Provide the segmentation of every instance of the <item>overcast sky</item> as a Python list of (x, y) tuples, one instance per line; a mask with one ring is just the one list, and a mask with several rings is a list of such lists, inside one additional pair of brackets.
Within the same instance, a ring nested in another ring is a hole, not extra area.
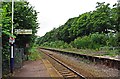
[(116, 4), (117, 0), (26, 0), (31, 3), (30, 4), (36, 8), (34, 8), (37, 12), (41, 12), (38, 15), (38, 23), (40, 23), (39, 27), (41, 28), (39, 29), (38, 30), (37, 36), (38, 34), (38, 36), (42, 36), (47, 32), (51, 30), (55, 27), (57, 28), (58, 27), (61, 25), (62, 25), (70, 18), (76, 17), (83, 13), (95, 10), (96, 2), (103, 2), (110, 3), (111, 7), (115, 2)]

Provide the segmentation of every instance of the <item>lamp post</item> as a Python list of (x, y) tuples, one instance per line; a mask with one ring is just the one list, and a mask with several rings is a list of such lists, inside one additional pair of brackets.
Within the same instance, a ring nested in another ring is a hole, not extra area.
[[(14, 49), (13, 45), (14, 47), (13, 42), (11, 42), (11, 49), (10, 62), (10, 72), (13, 73), (14, 63), (14, 50), (13, 47)], [(13, 22), (14, 24), (13, 20), (14, 16), (13, 17), (14, 13), (14, 0), (12, 0), (12, 29), (11, 32), (13, 37)]]

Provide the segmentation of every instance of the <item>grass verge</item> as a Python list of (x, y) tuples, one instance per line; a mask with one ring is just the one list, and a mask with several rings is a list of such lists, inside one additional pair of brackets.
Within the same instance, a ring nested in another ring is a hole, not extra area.
[(28, 56), (28, 60), (32, 60), (32, 61), (36, 60), (41, 59), (41, 55), (37, 47), (33, 47), (29, 50), (30, 54)]

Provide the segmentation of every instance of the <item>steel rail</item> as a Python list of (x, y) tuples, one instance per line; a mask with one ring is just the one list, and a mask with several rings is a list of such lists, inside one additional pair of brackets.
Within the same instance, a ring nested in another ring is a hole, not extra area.
[(45, 52), (45, 54), (53, 59), (57, 62), (62, 65), (69, 70), (74, 73), (78, 76), (81, 78), (79, 79), (85, 79), (85, 77), (70, 67), (56, 58), (49, 54), (46, 54)]
[(78, 58), (78, 56), (82, 58), (86, 59), (92, 62), (97, 62), (95, 63), (105, 65), (111, 68), (115, 68), (119, 70), (120, 70), (120, 60), (118, 60), (107, 58), (100, 57), (87, 55), (83, 54), (80, 54), (72, 52), (68, 52), (60, 50), (52, 49), (46, 48), (42, 48), (40, 49), (50, 50), (48, 51), (58, 52), (64, 54), (68, 54), (75, 57), (77, 56)]

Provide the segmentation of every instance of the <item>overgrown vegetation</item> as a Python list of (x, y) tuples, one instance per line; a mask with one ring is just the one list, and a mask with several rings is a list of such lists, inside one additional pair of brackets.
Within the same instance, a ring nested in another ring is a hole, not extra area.
[(72, 46), (71, 45), (66, 43), (63, 41), (56, 41), (54, 42), (46, 42), (41, 45), (41, 46), (46, 47), (59, 48), (72, 48)]
[(96, 10), (88, 12), (82, 14), (77, 17), (71, 18), (63, 25), (57, 28), (55, 28), (49, 32), (47, 32), (44, 36), (37, 39), (37, 44), (39, 44), (41, 46), (57, 48), (72, 48), (85, 49), (89, 49), (100, 50), (101, 47), (114, 47), (119, 48), (119, 33), (120, 29), (119, 24), (120, 26), (119, 16), (119, 8), (118, 3), (114, 4), (112, 8), (108, 6), (111, 4), (105, 4), (105, 2), (101, 3), (97, 2)]
[(28, 60), (36, 60), (41, 59), (41, 57), (40, 52), (39, 52), (37, 47), (32, 47), (29, 51)]
[[(2, 47), (3, 47), (2, 51), (3, 71), (4, 73), (4, 69), (7, 69), (7, 72), (9, 72), (9, 65), (10, 61), (9, 63), (10, 55), (10, 47), (9, 38), (12, 37), (16, 37), (15, 40), (14, 47), (19, 48), (24, 48), (25, 50), (25, 54), (29, 53), (28, 52), (28, 50), (26, 50), (26, 45), (28, 45), (30, 49), (32, 47), (35, 41), (36, 35), (35, 37), (35, 33), (36, 33), (38, 28), (37, 17), (38, 12), (35, 11), (37, 10), (34, 10), (33, 6), (30, 5), (29, 2), (25, 1), (21, 1), (19, 2), (14, 2), (14, 25), (13, 23), (14, 27), (14, 35), (11, 34), (11, 27), (12, 29), (11, 24), (12, 24), (11, 22), (12, 18), (11, 20), (12, 12), (12, 3), (10, 2), (2, 2), (2, 18), (0, 18), (2, 25)], [(20, 35), (15, 34), (15, 29), (32, 29), (32, 34), (30, 35)]]
[(113, 33), (104, 34), (94, 33), (95, 34), (91, 34), (87, 36), (79, 37), (72, 42), (71, 43), (72, 46), (79, 49), (83, 48), (84, 49), (88, 49), (86, 48), (92, 49), (96, 49), (97, 50), (101, 47), (108, 46), (112, 46), (113, 47), (117, 46), (117, 44), (116, 39), (117, 41), (116, 35), (111, 34)]

